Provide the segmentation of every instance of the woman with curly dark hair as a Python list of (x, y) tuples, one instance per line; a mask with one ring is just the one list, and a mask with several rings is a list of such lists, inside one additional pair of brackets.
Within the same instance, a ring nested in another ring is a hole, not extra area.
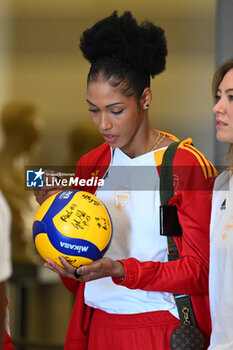
[[(112, 218), (114, 232), (111, 245), (105, 257), (91, 264), (75, 269), (61, 256), (63, 268), (48, 259), (45, 266), (61, 275), (65, 286), (77, 295), (66, 339), (65, 349), (112, 350), (136, 349), (141, 350), (169, 350), (171, 333), (181, 324), (173, 294), (190, 294), (197, 325), (205, 336), (205, 348), (209, 345), (210, 323), (208, 303), (208, 262), (210, 203), (209, 179), (215, 170), (202, 154), (192, 146), (192, 140), (188, 139), (180, 143), (175, 155), (173, 165), (173, 176), (176, 181), (175, 194), (169, 203), (178, 208), (178, 215), (184, 236), (174, 238), (180, 254), (180, 259), (168, 263), (167, 248), (167, 237), (160, 236), (159, 217), (160, 198), (159, 193), (161, 163), (166, 147), (178, 139), (173, 135), (154, 129), (149, 122), (148, 112), (153, 99), (149, 80), (164, 71), (167, 53), (167, 46), (163, 29), (146, 20), (140, 26), (128, 11), (120, 17), (115, 11), (112, 15), (100, 21), (82, 34), (80, 46), (84, 56), (91, 64), (87, 80), (87, 102), (91, 118), (106, 142), (81, 158), (77, 166), (76, 176), (82, 174), (84, 168), (91, 168), (91, 174), (95, 171), (105, 179), (104, 187), (88, 189), (104, 202)], [(150, 187), (145, 190), (139, 190), (136, 174), (138, 169), (142, 169), (140, 183), (146, 185), (150, 179)], [(113, 174), (116, 167), (120, 167), (119, 178)], [(148, 178), (149, 169), (152, 169), (152, 177)], [(39, 202), (45, 199), (38, 195)], [(199, 169), (197, 175), (195, 169)]]

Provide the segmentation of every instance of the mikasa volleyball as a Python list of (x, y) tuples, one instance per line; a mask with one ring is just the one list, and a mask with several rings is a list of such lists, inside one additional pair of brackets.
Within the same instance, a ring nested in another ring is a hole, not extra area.
[(36, 248), (41, 257), (45, 260), (49, 257), (58, 264), (62, 266), (59, 259), (59, 255), (65, 257), (67, 261), (76, 267), (90, 263), (102, 257), (110, 246), (112, 235), (112, 225), (111, 218), (104, 204), (95, 196), (87, 192), (71, 190), (72, 191), (64, 191), (54, 194), (44, 201), (38, 210), (34, 219), (33, 226), (33, 237)]

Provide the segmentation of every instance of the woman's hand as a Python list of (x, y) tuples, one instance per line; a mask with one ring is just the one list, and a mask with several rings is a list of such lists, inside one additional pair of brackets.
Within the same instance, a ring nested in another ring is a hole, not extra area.
[[(44, 175), (44, 182), (48, 185), (45, 185), (42, 187), (36, 188), (34, 189), (34, 193), (36, 200), (40, 205), (48, 198), (53, 194), (57, 193), (63, 190), (64, 189), (62, 185), (58, 185), (52, 186), (52, 177), (61, 178), (62, 178), (60, 173), (56, 173), (53, 171), (49, 170), (45, 170)], [(49, 186), (50, 183), (51, 186)]]
[(97, 279), (105, 277), (116, 277), (124, 279), (125, 275), (124, 267), (122, 263), (118, 261), (113, 260), (109, 258), (102, 258), (96, 261), (89, 265), (81, 266), (77, 269), (68, 263), (65, 258), (61, 257), (60, 256), (60, 260), (64, 267), (63, 268), (50, 259), (48, 259), (44, 266), (51, 270), (63, 276), (71, 278), (77, 279), (74, 274), (76, 270), (76, 276), (78, 276), (78, 281), (82, 282), (86, 282)]
[(64, 267), (62, 267), (56, 263), (51, 259), (46, 259), (44, 266), (50, 270), (62, 276), (71, 278), (75, 278), (74, 273), (77, 269), (67, 262), (65, 258), (63, 257), (59, 257), (60, 260)]
[(77, 279), (82, 282), (86, 282), (97, 279), (105, 277), (116, 277), (124, 279), (125, 275), (124, 267), (122, 263), (118, 261), (113, 260), (109, 258), (102, 258), (98, 260), (89, 265), (82, 266), (77, 269), (76, 272), (80, 277)]

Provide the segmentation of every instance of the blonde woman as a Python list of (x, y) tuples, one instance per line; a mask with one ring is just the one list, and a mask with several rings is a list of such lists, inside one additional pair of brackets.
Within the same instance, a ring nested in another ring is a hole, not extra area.
[(230, 143), (226, 158), (229, 167), (219, 175), (215, 183), (212, 204), (212, 210), (210, 232), (210, 269), (209, 286), (212, 328), (211, 343), (209, 349), (233, 350), (233, 300), (232, 296), (233, 284), (233, 191), (233, 96), (233, 58), (219, 67), (214, 76), (212, 86), (216, 104), (213, 108), (216, 118), (217, 137), (218, 141)]

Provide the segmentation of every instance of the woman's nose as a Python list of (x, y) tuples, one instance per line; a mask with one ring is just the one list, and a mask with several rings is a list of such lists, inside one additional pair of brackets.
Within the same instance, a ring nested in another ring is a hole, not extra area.
[(112, 124), (109, 116), (105, 113), (104, 112), (101, 116), (100, 121), (100, 128), (103, 132), (104, 131), (108, 130), (112, 128)]
[(218, 100), (217, 102), (213, 107), (213, 111), (215, 114), (219, 113), (223, 114), (225, 110), (224, 103), (222, 99)]

